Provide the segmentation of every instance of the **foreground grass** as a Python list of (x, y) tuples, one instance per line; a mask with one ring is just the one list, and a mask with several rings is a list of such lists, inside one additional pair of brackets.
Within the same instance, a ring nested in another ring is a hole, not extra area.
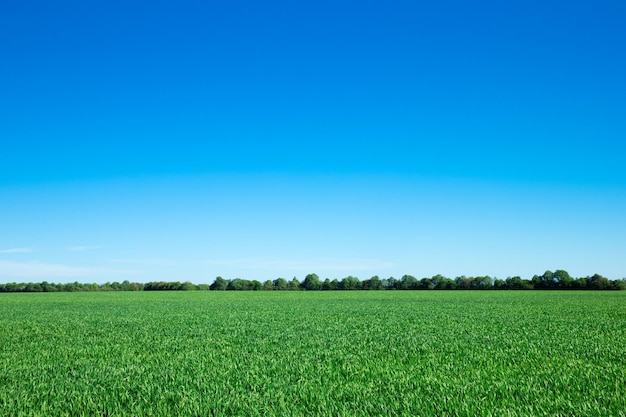
[(216, 292), (0, 294), (0, 416), (119, 415), (156, 416), (183, 415), (248, 416), (463, 415), (526, 416), (547, 415), (626, 416), (626, 293), (618, 292), (361, 292)]

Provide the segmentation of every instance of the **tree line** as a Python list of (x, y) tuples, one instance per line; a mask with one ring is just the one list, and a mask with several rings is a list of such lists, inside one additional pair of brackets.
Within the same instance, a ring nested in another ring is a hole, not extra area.
[(263, 282), (238, 278), (226, 279), (218, 276), (212, 284), (194, 284), (188, 281), (165, 281), (138, 283), (126, 281), (101, 284), (67, 283), (49, 283), (45, 281), (38, 283), (12, 283), (0, 284), (0, 292), (67, 292), (90, 291), (166, 291), (179, 290), (188, 291), (192, 290), (209, 291), (272, 291), (277, 290), (286, 291), (307, 290), (311, 291), (322, 290), (626, 290), (626, 278), (619, 280), (610, 280), (597, 273), (590, 277), (572, 278), (566, 270), (548, 271), (540, 275), (535, 275), (529, 280), (516, 276), (503, 279), (481, 276), (472, 277), (460, 276), (453, 279), (440, 275), (419, 279), (411, 275), (405, 275), (398, 279), (393, 277), (383, 278), (376, 276), (363, 280), (350, 276), (340, 279), (326, 279), (322, 281), (317, 274), (308, 274), (301, 282), (295, 277), (290, 280), (279, 278)]

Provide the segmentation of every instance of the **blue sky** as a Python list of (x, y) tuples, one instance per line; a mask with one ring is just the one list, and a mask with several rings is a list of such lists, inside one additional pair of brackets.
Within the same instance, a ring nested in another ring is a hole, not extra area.
[(626, 5), (617, 1), (575, 2), (554, 1), (494, 2), (256, 2), (18, 2), (0, 3), (0, 251), (0, 281), (80, 281), (84, 282), (178, 280), (212, 282), (216, 275), (264, 280), (318, 273), (322, 278), (449, 275), (531, 276), (549, 269), (567, 269), (574, 277), (600, 273), (612, 279), (626, 277), (626, 170), (626, 54)]

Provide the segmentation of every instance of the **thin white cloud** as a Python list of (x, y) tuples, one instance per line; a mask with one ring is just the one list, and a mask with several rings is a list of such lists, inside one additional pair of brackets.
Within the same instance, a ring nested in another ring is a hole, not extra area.
[(15, 253), (29, 253), (33, 251), (31, 248), (9, 248), (11, 249), (6, 249), (0, 250), (0, 253), (6, 254)]
[(68, 251), (79, 252), (84, 251), (95, 250), (100, 248), (100, 246), (73, 246), (68, 248)]
[(61, 264), (34, 262), (20, 262), (4, 261), (0, 260), (0, 278), (31, 278), (35, 279), (54, 278), (82, 278), (104, 274), (133, 274), (142, 273), (142, 271), (130, 270), (122, 270), (88, 267), (77, 267)]

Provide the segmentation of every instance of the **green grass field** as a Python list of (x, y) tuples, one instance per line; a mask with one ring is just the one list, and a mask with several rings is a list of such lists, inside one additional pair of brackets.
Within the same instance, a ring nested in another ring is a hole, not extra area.
[(154, 416), (190, 415), (207, 416), (338, 416), (454, 415), (531, 416), (545, 415), (626, 416), (626, 292), (502, 292), (435, 291), (339, 292), (152, 292), (0, 294), (0, 416), (119, 415)]

